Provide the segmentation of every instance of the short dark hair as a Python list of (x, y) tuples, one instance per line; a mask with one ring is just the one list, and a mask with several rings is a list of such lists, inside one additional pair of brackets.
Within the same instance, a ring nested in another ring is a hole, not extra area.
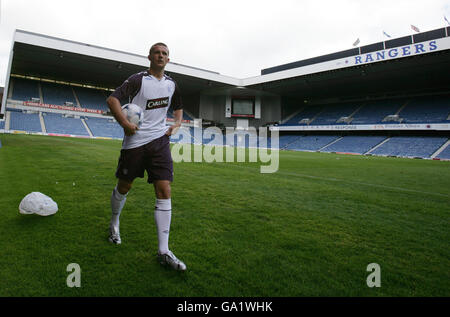
[(149, 54), (151, 54), (155, 46), (162, 46), (166, 47), (168, 51), (169, 51), (169, 50), (168, 46), (164, 43), (160, 42), (153, 44), (150, 49), (149, 52)]

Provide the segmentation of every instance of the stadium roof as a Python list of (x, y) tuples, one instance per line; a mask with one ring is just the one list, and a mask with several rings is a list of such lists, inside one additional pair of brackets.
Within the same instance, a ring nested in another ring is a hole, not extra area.
[[(229, 91), (236, 87), (243, 87), (258, 91), (294, 98), (311, 99), (326, 99), (338, 96), (359, 97), (382, 93), (389, 94), (404, 94), (448, 91), (450, 86), (450, 36), (449, 27), (373, 44), (310, 59), (261, 70), (262, 75), (244, 79), (240, 79), (222, 75), (216, 72), (170, 62), (165, 69), (179, 84), (184, 94), (194, 94), (203, 91)], [(148, 57), (29, 32), (16, 29), (14, 39), (10, 73), (14, 74), (109, 88), (116, 88), (130, 75), (147, 68), (149, 64)]]
[[(116, 88), (130, 75), (148, 68), (149, 62), (146, 56), (139, 55), (57, 38), (16, 29), (13, 46), (13, 57), (11, 65), (11, 74), (23, 75), (53, 80), (84, 84), (107, 88)], [(167, 72), (177, 80), (185, 93), (190, 94), (204, 89), (233, 86), (237, 84), (236, 79), (218, 74), (219, 73), (179, 64), (175, 63), (169, 63), (166, 68)]]
[(245, 79), (243, 85), (250, 88), (259, 89), (285, 96), (309, 99), (323, 99), (339, 96), (356, 97), (385, 94), (416, 94), (449, 91), (450, 78), (448, 74), (450, 70), (450, 27), (448, 27), (372, 44), (344, 51), (273, 67), (261, 71), (261, 76)]

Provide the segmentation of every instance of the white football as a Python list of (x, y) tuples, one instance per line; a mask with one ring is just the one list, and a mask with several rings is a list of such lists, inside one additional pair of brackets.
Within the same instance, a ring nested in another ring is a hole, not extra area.
[(144, 115), (142, 108), (135, 104), (130, 103), (123, 106), (122, 107), (122, 112), (127, 118), (130, 122), (140, 127), (142, 123)]

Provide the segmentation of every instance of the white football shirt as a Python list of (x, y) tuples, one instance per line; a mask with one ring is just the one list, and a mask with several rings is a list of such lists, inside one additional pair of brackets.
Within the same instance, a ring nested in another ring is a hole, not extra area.
[(164, 135), (169, 127), (166, 124), (167, 111), (172, 104), (173, 111), (182, 109), (181, 99), (177, 85), (173, 79), (166, 75), (160, 80), (148, 73), (148, 71), (144, 71), (131, 76), (119, 87), (110, 95), (120, 100), (126, 100), (141, 107), (144, 111), (144, 118), (141, 126), (133, 136), (124, 136), (122, 145), (122, 149), (129, 149), (138, 147), (148, 143)]

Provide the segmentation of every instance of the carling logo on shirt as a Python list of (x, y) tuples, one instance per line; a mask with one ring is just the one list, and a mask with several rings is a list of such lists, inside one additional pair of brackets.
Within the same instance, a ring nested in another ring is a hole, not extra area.
[(159, 98), (155, 99), (147, 100), (146, 106), (146, 110), (151, 110), (159, 108), (161, 108), (169, 106), (169, 97), (162, 97), (164, 98)]

